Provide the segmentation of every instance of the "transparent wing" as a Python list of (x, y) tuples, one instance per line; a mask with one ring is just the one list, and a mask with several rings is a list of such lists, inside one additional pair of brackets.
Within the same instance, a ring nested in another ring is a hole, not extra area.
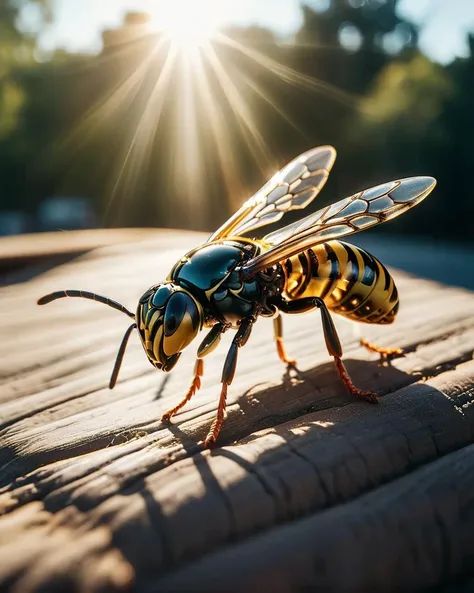
[(437, 181), (431, 177), (413, 177), (383, 184), (358, 193), (320, 210), (296, 222), (265, 236), (263, 240), (273, 246), (268, 251), (249, 261), (243, 268), (244, 275), (248, 277), (317, 244), (358, 232), (396, 217), (419, 203), (432, 191)]
[(304, 153), (292, 161), (276, 174), (227, 221), (209, 238), (209, 242), (231, 236), (238, 236), (271, 223), (278, 221), (286, 211), (305, 208), (318, 194), (325, 184), (336, 157), (336, 150), (331, 146), (320, 146)]

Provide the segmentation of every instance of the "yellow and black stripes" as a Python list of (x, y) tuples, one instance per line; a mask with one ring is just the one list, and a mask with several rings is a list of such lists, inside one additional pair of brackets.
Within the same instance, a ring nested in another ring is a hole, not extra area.
[(202, 327), (202, 308), (198, 301), (187, 291), (169, 282), (150, 289), (141, 297), (136, 314), (137, 326), (142, 343), (149, 359), (153, 365), (166, 371), (171, 370), (176, 363), (182, 351), (194, 338)]
[(393, 279), (382, 263), (361, 248), (339, 241), (334, 240), (316, 246), (286, 260), (283, 265), (286, 273), (286, 298), (291, 300), (309, 297), (318, 297), (324, 300), (329, 309), (348, 318), (358, 321), (369, 323), (387, 324), (393, 321), (398, 310), (398, 294)]

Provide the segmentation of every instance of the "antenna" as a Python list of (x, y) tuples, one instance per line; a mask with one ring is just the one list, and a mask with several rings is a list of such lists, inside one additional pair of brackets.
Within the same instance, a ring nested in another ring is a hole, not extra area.
[(38, 305), (44, 305), (58, 299), (67, 297), (74, 298), (82, 298), (99, 302), (124, 313), (133, 319), (135, 319), (135, 315), (124, 306), (115, 301), (97, 294), (86, 291), (74, 290), (64, 290), (62, 291), (57, 291), (46, 295), (40, 298), (37, 302)]
[(113, 389), (116, 383), (121, 366), (124, 355), (128, 342), (130, 336), (132, 331), (138, 326), (134, 323), (127, 329), (125, 333), (119, 348), (112, 373), (109, 384), (109, 389)]

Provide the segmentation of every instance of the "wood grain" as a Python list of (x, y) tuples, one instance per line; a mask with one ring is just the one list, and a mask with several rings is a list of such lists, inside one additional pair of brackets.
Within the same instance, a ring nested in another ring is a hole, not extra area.
[[(299, 359), (299, 373), (289, 376), (276, 357), (270, 321), (260, 320), (247, 346), (239, 354), (237, 374), (229, 392), (228, 416), (215, 451), (203, 451), (200, 444), (215, 414), (222, 365), (231, 335), (206, 362), (203, 388), (168, 426), (161, 422), (161, 413), (179, 400), (191, 379), (194, 354), (192, 346), (171, 375), (161, 375), (148, 364), (136, 336), (131, 340), (117, 387), (111, 392), (107, 386), (116, 350), (128, 322), (123, 316), (96, 303), (63, 300), (39, 309), (35, 299), (52, 290), (82, 288), (110, 296), (132, 309), (145, 288), (163, 278), (180, 255), (204, 240), (203, 234), (160, 231), (141, 240), (99, 248), (27, 281), (1, 288), (0, 403), (0, 587), (6, 591), (165, 591), (188, 590), (245, 591), (297, 591), (318, 588), (325, 591), (412, 591), (472, 582), (473, 497), (474, 365), (474, 294), (394, 272), (402, 302), (400, 317), (392, 327), (359, 327), (336, 317), (347, 366), (357, 384), (382, 394), (379, 407), (352, 400), (345, 392), (326, 353), (317, 312), (284, 319), (288, 352)], [(381, 345), (405, 347), (407, 355), (386, 368), (357, 344), (362, 334)]]

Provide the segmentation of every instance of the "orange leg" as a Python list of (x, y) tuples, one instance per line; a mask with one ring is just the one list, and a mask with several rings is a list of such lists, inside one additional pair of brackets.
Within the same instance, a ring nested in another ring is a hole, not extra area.
[(214, 445), (216, 441), (226, 414), (226, 404), (227, 390), (228, 386), (227, 383), (223, 383), (222, 386), (216, 417), (213, 422), (207, 436), (204, 441), (204, 445), (206, 448)]
[(217, 413), (209, 431), (204, 441), (204, 446), (209, 447), (215, 444), (225, 417), (226, 407), (226, 400), (228, 387), (232, 382), (235, 373), (239, 348), (245, 345), (250, 335), (254, 319), (248, 318), (242, 321), (236, 335), (233, 340), (229, 350), (225, 361), (221, 380), (222, 384)]
[(192, 397), (201, 386), (201, 377), (203, 376), (204, 368), (204, 361), (199, 358), (196, 361), (194, 372), (194, 377), (190, 387), (184, 398), (173, 408), (164, 413), (162, 417), (162, 421), (167, 421), (179, 411)]
[(405, 356), (404, 350), (400, 348), (396, 348), (390, 349), (381, 347), (369, 342), (365, 339), (361, 339), (359, 344), (369, 351), (374, 352), (380, 354), (381, 360), (386, 361), (399, 356)]
[(366, 391), (358, 389), (354, 384), (351, 379), (340, 357), (334, 356), (335, 365), (338, 372), (343, 382), (348, 390), (351, 394), (364, 399), (374, 404), (378, 403), (378, 398), (376, 394), (370, 391)]
[(281, 361), (291, 367), (295, 367), (297, 363), (297, 361), (288, 357), (284, 343), (284, 342), (283, 338), (277, 338), (276, 340), (277, 352), (279, 357)]
[(283, 334), (283, 327), (281, 315), (279, 315), (273, 319), (274, 331), (274, 337), (276, 342), (277, 352), (279, 357), (281, 361), (289, 366), (294, 367), (296, 366), (297, 362), (293, 359), (288, 356), (284, 343)]

